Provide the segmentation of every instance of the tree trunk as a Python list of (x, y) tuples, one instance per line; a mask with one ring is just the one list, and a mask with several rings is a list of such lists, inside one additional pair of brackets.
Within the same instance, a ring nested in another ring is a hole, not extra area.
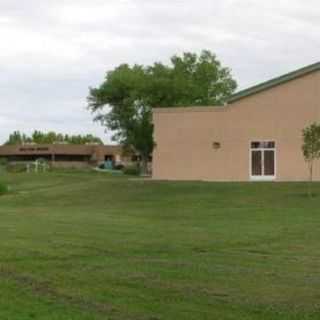
[(144, 176), (148, 175), (148, 156), (141, 156), (141, 175)]
[(309, 167), (309, 183), (308, 192), (310, 199), (313, 196), (312, 191), (313, 175), (313, 162), (310, 162)]

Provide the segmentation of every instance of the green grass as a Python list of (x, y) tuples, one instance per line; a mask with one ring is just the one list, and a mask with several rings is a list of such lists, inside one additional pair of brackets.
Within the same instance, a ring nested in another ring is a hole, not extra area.
[(253, 184), (237, 183), (165, 182), (139, 181), (123, 176), (113, 176), (103, 173), (79, 172), (57, 172), (42, 174), (2, 174), (2, 180), (10, 185), (10, 192), (0, 198), (0, 319), (54, 319), (61, 320), (80, 319), (140, 319), (144, 320), (171, 319), (320, 319), (320, 184), (315, 184), (316, 197), (309, 199), (306, 195), (306, 185), (301, 183), (257, 183)]

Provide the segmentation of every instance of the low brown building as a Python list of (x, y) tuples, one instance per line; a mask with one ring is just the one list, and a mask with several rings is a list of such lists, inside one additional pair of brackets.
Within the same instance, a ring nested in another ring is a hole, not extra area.
[(121, 146), (117, 145), (84, 145), (62, 144), (35, 145), (31, 144), (25, 145), (8, 145), (0, 146), (0, 158), (5, 158), (11, 163), (25, 163), (32, 162), (38, 159), (46, 159), (54, 167), (74, 167), (78, 168), (92, 166), (96, 166), (110, 159), (115, 164), (121, 164), (125, 165), (134, 160), (132, 155), (125, 155)]
[[(320, 62), (290, 73), (240, 92), (231, 97), (227, 105), (218, 107), (196, 107), (155, 109), (153, 116), (156, 146), (153, 156), (153, 179), (186, 180), (235, 181), (267, 180), (286, 181), (302, 181), (308, 179), (308, 169), (301, 150), (302, 142), (302, 130), (313, 122), (320, 121)], [(315, 169), (315, 178), (320, 181), (320, 165), (318, 162)]]

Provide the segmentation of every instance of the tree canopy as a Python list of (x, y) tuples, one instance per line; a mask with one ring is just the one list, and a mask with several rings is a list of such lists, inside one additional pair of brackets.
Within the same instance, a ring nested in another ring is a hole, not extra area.
[(200, 55), (192, 53), (185, 53), (181, 56), (172, 56), (169, 66), (159, 62), (149, 66), (123, 64), (106, 73), (105, 79), (101, 85), (95, 88), (90, 88), (88, 100), (88, 107), (95, 115), (95, 120), (100, 121), (109, 130), (114, 131), (113, 139), (128, 147), (132, 148), (141, 155), (142, 159), (146, 159), (152, 152), (154, 146), (153, 135), (153, 126), (151, 120), (153, 107), (209, 106), (222, 105), (235, 90), (237, 85), (231, 74), (230, 69), (223, 66), (214, 54), (209, 51), (202, 51)]
[(57, 133), (52, 131), (48, 132), (43, 132), (35, 130), (31, 135), (28, 135), (19, 131), (15, 131), (11, 134), (10, 134), (8, 139), (5, 145), (20, 145), (28, 143), (43, 144), (65, 143), (70, 144), (82, 144), (95, 143), (102, 144), (101, 139), (90, 134), (84, 135), (72, 135)]

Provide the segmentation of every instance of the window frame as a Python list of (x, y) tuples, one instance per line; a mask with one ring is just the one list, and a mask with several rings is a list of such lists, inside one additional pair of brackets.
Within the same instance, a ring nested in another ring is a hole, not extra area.
[[(264, 139), (262, 140), (258, 139), (254, 139), (249, 141), (249, 177), (251, 181), (273, 181), (277, 179), (277, 141), (274, 139)], [(265, 175), (264, 172), (264, 151), (273, 151), (274, 153), (274, 175)], [(262, 174), (260, 175), (253, 175), (252, 172), (252, 152), (255, 151), (260, 151), (262, 156), (262, 163), (263, 161), (262, 168)], [(259, 144), (268, 143), (273, 143), (273, 147), (267, 147), (259, 146), (258, 148), (252, 147), (253, 142), (254, 143), (261, 143)]]

